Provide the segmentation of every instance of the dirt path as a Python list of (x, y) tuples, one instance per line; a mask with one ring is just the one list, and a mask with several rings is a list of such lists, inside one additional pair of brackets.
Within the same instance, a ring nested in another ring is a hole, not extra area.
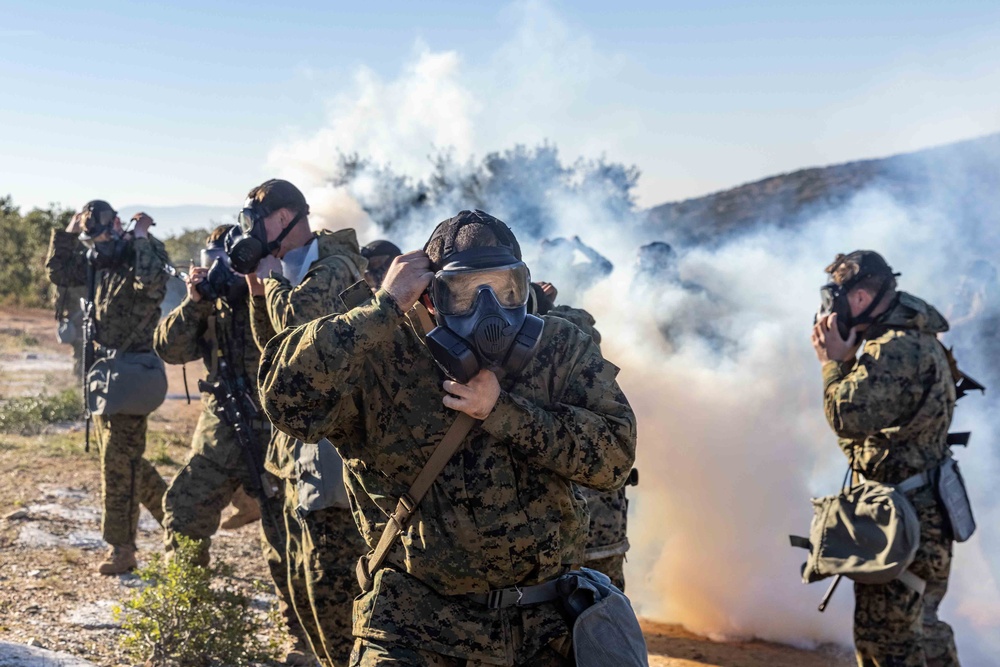
[[(139, 584), (135, 576), (101, 577), (92, 572), (105, 551), (99, 535), (99, 475), (95, 449), (85, 455), (80, 424), (51, 428), (39, 436), (0, 435), (0, 518), (0, 552), (0, 640), (61, 651), (104, 665), (125, 664), (116, 646), (121, 633), (110, 609)], [(804, 651), (785, 646), (756, 642), (717, 643), (685, 631), (681, 626), (643, 621), (652, 667), (846, 667), (853, 662), (844, 652)], [(73, 386), (69, 349), (54, 342), (54, 325), (48, 311), (0, 311), (4, 324), (0, 331), (0, 396), (26, 395)], [(196, 395), (192, 405), (186, 404), (180, 367), (168, 367), (169, 399), (150, 419), (147, 455), (165, 478), (174, 475), (187, 456), (188, 439), (199, 410)], [(238, 578), (247, 584), (266, 577), (255, 526), (238, 531), (221, 531), (212, 542), (212, 557), (234, 565)], [(161, 548), (161, 529), (143, 510), (138, 543), (141, 560)], [(200, 369), (189, 363), (189, 385), (194, 389)]]

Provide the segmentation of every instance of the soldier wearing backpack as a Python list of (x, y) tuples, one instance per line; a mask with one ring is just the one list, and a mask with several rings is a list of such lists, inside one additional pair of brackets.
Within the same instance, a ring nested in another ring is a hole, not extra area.
[(953, 548), (952, 528), (935, 487), (936, 472), (951, 457), (948, 435), (956, 400), (955, 378), (949, 355), (936, 337), (948, 329), (948, 323), (936, 309), (918, 298), (896, 289), (896, 276), (881, 256), (873, 251), (857, 251), (837, 258), (826, 270), (831, 280), (822, 290), (824, 304), (812, 333), (812, 343), (822, 367), (825, 413), (854, 472), (869, 480), (901, 488), (915, 509), (920, 525), (919, 545), (908, 571), (927, 583), (924, 592), (900, 579), (878, 584), (855, 583), (854, 638), (859, 666), (959, 666), (952, 628), (936, 616), (947, 587)]

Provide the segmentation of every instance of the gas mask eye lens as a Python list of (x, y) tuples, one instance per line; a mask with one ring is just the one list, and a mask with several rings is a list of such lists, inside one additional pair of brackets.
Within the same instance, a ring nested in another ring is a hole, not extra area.
[(248, 234), (252, 229), (254, 225), (256, 217), (254, 210), (249, 208), (245, 208), (239, 213), (238, 220), (239, 226), (244, 234)]
[(521, 262), (512, 265), (483, 269), (438, 271), (433, 283), (433, 296), (435, 308), (447, 315), (465, 315), (471, 312), (474, 308), (480, 292), (486, 289), (492, 290), (499, 304), (505, 308), (517, 308), (526, 305), (529, 291), (530, 277), (526, 266)]

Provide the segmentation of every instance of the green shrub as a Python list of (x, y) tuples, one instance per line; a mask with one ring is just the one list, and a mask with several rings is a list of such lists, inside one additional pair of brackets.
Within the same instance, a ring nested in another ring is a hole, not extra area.
[(123, 635), (120, 646), (129, 656), (157, 666), (172, 665), (211, 667), (224, 665), (237, 667), (274, 662), (279, 644), (274, 637), (262, 639), (268, 627), (281, 628), (276, 606), (272, 605), (266, 617), (251, 608), (252, 599), (235, 586), (231, 567), (221, 563), (207, 568), (195, 564), (199, 551), (198, 542), (178, 535), (179, 545), (169, 560), (156, 553), (149, 564), (136, 572), (149, 585), (133, 593), (115, 612), (122, 621)]
[(11, 398), (0, 404), (0, 432), (27, 435), (34, 435), (39, 433), (48, 425), (56, 423), (76, 421), (83, 417), (83, 406), (81, 397), (76, 389), (67, 389), (55, 395), (41, 393), (32, 397)]

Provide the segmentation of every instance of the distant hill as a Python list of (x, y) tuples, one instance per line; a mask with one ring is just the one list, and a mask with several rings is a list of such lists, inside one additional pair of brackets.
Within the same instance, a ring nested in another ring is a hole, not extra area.
[(162, 206), (134, 204), (119, 208), (122, 221), (127, 223), (131, 216), (138, 212), (143, 211), (152, 216), (156, 223), (152, 233), (161, 238), (178, 234), (187, 229), (207, 229), (218, 224), (227, 223), (235, 223), (236, 217), (242, 203), (238, 201), (231, 206), (215, 206), (191, 204), (187, 205)]
[(771, 177), (710, 195), (656, 206), (647, 211), (650, 226), (670, 241), (681, 244), (711, 243), (764, 226), (793, 226), (827, 210), (840, 206), (865, 189), (876, 188), (904, 204), (917, 205), (932, 198), (946, 198), (955, 211), (974, 224), (993, 226), (1000, 213), (1000, 133), (984, 137), (907, 154), (824, 167), (810, 168)]

